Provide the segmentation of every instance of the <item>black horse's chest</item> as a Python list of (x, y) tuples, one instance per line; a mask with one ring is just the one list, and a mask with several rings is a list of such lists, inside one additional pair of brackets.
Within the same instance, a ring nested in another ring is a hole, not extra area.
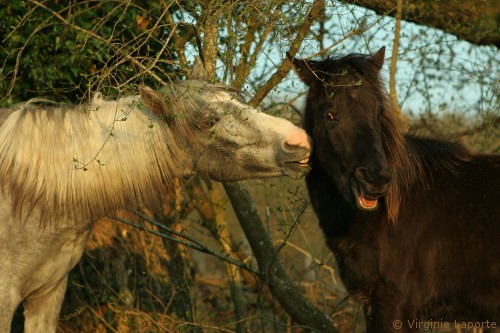
[(335, 186), (324, 174), (312, 171), (306, 179), (312, 205), (318, 217), (320, 225), (324, 233), (328, 247), (334, 253), (341, 278), (347, 289), (362, 303), (366, 303), (365, 299), (370, 297), (371, 290), (376, 283), (378, 278), (377, 268), (379, 264), (379, 242), (375, 236), (379, 234), (380, 221), (375, 215), (361, 214), (354, 209), (345, 202)]
[[(378, 242), (368, 230), (372, 228), (365, 228), (364, 223), (359, 223), (359, 225), (353, 225), (347, 229), (345, 233), (341, 233), (327, 237), (327, 244), (334, 254), (341, 278), (344, 284), (349, 291), (358, 298), (361, 293), (362, 297), (369, 297), (371, 290), (379, 278), (378, 269), (380, 265), (379, 260)], [(323, 224), (329, 221), (322, 221)]]

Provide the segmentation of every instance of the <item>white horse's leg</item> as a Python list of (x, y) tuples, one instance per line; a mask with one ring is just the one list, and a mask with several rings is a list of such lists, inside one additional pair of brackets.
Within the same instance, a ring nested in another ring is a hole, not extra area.
[(14, 288), (6, 283), (7, 279), (0, 281), (0, 332), (10, 332), (11, 328), (11, 322), (14, 315), (15, 311), (22, 300), (20, 296), (15, 293)]
[(65, 292), (67, 285), (68, 276), (66, 275), (59, 283), (48, 289), (37, 291), (27, 298), (24, 303), (24, 314), (25, 318), (24, 331), (26, 333), (37, 333), (41, 332), (48, 333), (55, 333), (58, 325), (58, 319), (64, 298)]

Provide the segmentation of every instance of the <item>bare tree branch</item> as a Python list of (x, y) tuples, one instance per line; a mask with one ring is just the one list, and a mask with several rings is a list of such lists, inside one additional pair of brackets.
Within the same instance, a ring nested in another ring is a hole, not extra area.
[(232, 83), (235, 88), (239, 89), (246, 80), (251, 70), (255, 64), (257, 57), (261, 51), (267, 37), (272, 30), (280, 12), (279, 10), (274, 10), (271, 14), (263, 32), (259, 40), (258, 41), (254, 51), (248, 59), (249, 51), (253, 41), (255, 40), (255, 34), (259, 25), (261, 25), (256, 23), (252, 24), (250, 21), (254, 16), (250, 16), (249, 18), (247, 34), (245, 36), (245, 41), (241, 49), (241, 56), (240, 61), (236, 69), (236, 76)]
[(401, 115), (397, 97), (396, 84), (396, 72), (398, 52), (401, 23), (401, 19), (403, 6), (403, 0), (397, 0), (397, 7), (395, 27), (394, 35), (394, 39), (390, 69), (390, 80), (389, 84), (390, 88), (390, 97), (393, 110), (397, 113)]
[(330, 318), (314, 307), (292, 283), (280, 261), (279, 256), (268, 233), (265, 228), (247, 190), (241, 185), (237, 183), (225, 183), (224, 187), (256, 258), (260, 269), (265, 275), (265, 281), (273, 295), (292, 318), (296, 322), (316, 332), (325, 333), (337, 333)]
[[(292, 40), (289, 52), (292, 57), (297, 53), (301, 44), (314, 21), (319, 18), (319, 14), (323, 11), (325, 4), (325, 0), (315, 0), (309, 13), (302, 24), (298, 27), (296, 37)], [(291, 61), (286, 57), (277, 70), (271, 77), (256, 93), (249, 104), (254, 107), (260, 104), (261, 102), (267, 95), (290, 71), (292, 67)]]
[(216, 77), (216, 63), (218, 48), (218, 30), (219, 14), (221, 10), (219, 1), (215, 0), (216, 1), (207, 1), (205, 4), (204, 11), (202, 15), (203, 19), (202, 25), (204, 34), (203, 47), (203, 56), (204, 64), (209, 80), (215, 81)]
[[(161, 230), (165, 230), (168, 234), (160, 231), (151, 229), (142, 224), (138, 224), (117, 216), (108, 217), (122, 223), (144, 231), (148, 233), (183, 245), (184, 246), (191, 248), (200, 252), (208, 254), (224, 262), (226, 262), (248, 271), (258, 276), (263, 276), (260, 272), (250, 267), (244, 263), (221, 254), (217, 251), (211, 249), (183, 233), (180, 233), (145, 215), (136, 213), (139, 216), (151, 224), (157, 227)], [(170, 234), (177, 236), (178, 237), (171, 236)], [(180, 238), (183, 238), (187, 240), (181, 240)]]
[[(223, 249), (224, 254), (238, 261), (237, 255), (233, 249), (234, 247), (230, 235), (228, 224), (224, 214), (224, 205), (227, 201), (220, 183), (212, 182), (209, 190), (210, 200), (212, 203), (214, 211), (214, 226), (216, 230), (213, 231), (217, 234), (217, 240)], [(243, 320), (247, 315), (245, 298), (244, 297), (240, 269), (236, 266), (226, 263), (224, 265), (229, 279), (231, 296), (234, 304), (234, 313), (236, 321), (236, 333), (242, 333), (248, 331), (248, 328), (246, 324)]]
[[(498, 32), (498, 18), (500, 15), (500, 7), (497, 1), (485, 0), (487, 1), (468, 1), (442, 0), (440, 1), (406, 1), (402, 19), (407, 21), (440, 29), (477, 45), (493, 45), (500, 48), (500, 35)], [(361, 6), (373, 10), (379, 15), (383, 15), (389, 12), (394, 6), (394, 0), (342, 0), (344, 2)]]
[(376, 20), (371, 24), (365, 27), (361, 27), (353, 30), (342, 38), (336, 41), (332, 44), (324, 48), (317, 52), (301, 57), (303, 59), (310, 59), (314, 57), (319, 55), (323, 55), (330, 50), (341, 43), (350, 38), (353, 36), (362, 34), (380, 23), (385, 17), (386, 16), (382, 15)]

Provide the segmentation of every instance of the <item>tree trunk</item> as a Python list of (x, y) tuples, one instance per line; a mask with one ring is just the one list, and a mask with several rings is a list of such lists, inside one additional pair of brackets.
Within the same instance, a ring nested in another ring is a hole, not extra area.
[(245, 234), (255, 256), (259, 266), (259, 270), (264, 274), (264, 281), (268, 285), (271, 292), (285, 310), (292, 318), (296, 322), (315, 332), (326, 333), (339, 333), (334, 327), (330, 318), (316, 308), (304, 297), (302, 292), (293, 285), (280, 261), (279, 255), (276, 251), (272, 241), (264, 226), (247, 190), (241, 185), (237, 183), (226, 183), (224, 186), (242, 228)]
[[(405, 0), (403, 6), (402, 19), (414, 23), (440, 29), (448, 33), (455, 35), (459, 38), (478, 45), (494, 45), (500, 47), (499, 21), (500, 13), (500, 1), (496, 0), (476, 1), (436, 0), (431, 0), (413, 1)], [(373, 10), (378, 14), (382, 15), (387, 13), (393, 17), (396, 13), (396, 4), (394, 0), (343, 0), (343, 2), (358, 5)]]
[[(162, 238), (162, 241), (170, 260), (164, 263), (168, 272), (171, 286), (172, 296), (171, 303), (173, 312), (180, 318), (189, 323), (195, 323), (195, 308), (192, 301), (191, 290), (191, 279), (188, 260), (185, 259), (186, 250), (184, 246), (178, 243)], [(161, 213), (156, 213), (155, 219), (165, 226), (180, 232), (182, 215), (183, 215), (182, 199), (183, 197), (181, 184), (179, 179), (175, 179), (176, 188), (173, 202), (165, 198), (163, 208)], [(180, 332), (185, 332), (194, 333), (201, 332), (200, 328), (194, 325), (186, 325)]]

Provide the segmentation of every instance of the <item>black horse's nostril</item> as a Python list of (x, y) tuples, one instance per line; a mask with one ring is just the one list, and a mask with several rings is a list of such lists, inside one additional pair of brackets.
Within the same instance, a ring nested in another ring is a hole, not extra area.
[(357, 179), (359, 181), (363, 183), (367, 183), (370, 181), (368, 181), (366, 176), (367, 174), (367, 168), (361, 167), (357, 167), (355, 171), (355, 176)]
[(378, 170), (371, 170), (365, 167), (358, 167), (355, 171), (355, 176), (357, 180), (363, 183), (368, 184), (385, 184), (390, 182), (392, 178), (392, 174), (389, 168), (382, 168)]

